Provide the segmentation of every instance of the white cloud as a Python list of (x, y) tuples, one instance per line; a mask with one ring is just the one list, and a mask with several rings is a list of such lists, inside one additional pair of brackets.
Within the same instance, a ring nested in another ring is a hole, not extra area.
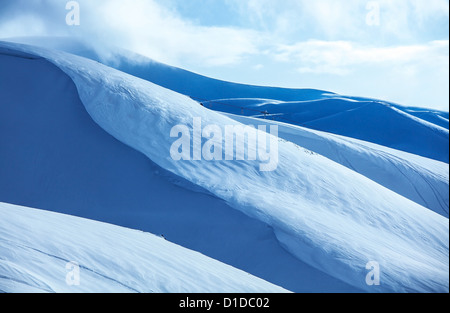
[(14, 19), (5, 21), (2, 23), (0, 23), (0, 35), (5, 38), (7, 37), (30, 36), (34, 36), (41, 35), (47, 32), (47, 28), (44, 21), (38, 17), (34, 15), (30, 14), (25, 14)]
[[(448, 0), (317, 0), (286, 0), (282, 1), (262, 0), (226, 0), (235, 7), (237, 13), (255, 27), (275, 34), (284, 36), (285, 42), (294, 41), (302, 41), (310, 39), (330, 40), (334, 41), (341, 40), (348, 40), (362, 42), (376, 41), (382, 43), (387, 42), (421, 40), (440, 27), (442, 31), (443, 24), (446, 20), (448, 28), (449, 6)], [(380, 23), (375, 27), (366, 24), (367, 15), (372, 13), (371, 7), (366, 5), (371, 2), (378, 5)]]
[(421, 94), (440, 103), (440, 107), (448, 104), (448, 31), (441, 26), (448, 26), (449, 0), (374, 0), (380, 7), (380, 24), (374, 28), (366, 24), (368, 0), (286, 0), (282, 1), (264, 0), (223, 0), (235, 9), (240, 21), (235, 27), (225, 26), (202, 25), (181, 15), (164, 0), (134, 0), (128, 4), (122, 0), (79, 0), (81, 11), (81, 26), (70, 27), (65, 24), (65, 0), (0, 0), (0, 37), (51, 35), (49, 36), (76, 36), (93, 43), (104, 57), (113, 57), (108, 47), (113, 45), (128, 49), (165, 63), (185, 68), (221, 79), (246, 82), (264, 81), (265, 84), (310, 87), (334, 91), (347, 90), (349, 94), (372, 95), (371, 90), (380, 91), (379, 96), (385, 99), (394, 99), (401, 103), (418, 104), (410, 91), (421, 85), (426, 87)]
[(58, 0), (44, 0), (44, 4), (52, 10), (40, 8), (37, 4), (28, 5), (19, 0), (16, 6), (22, 6), (22, 10), (16, 10), (14, 15), (3, 17), (0, 21), (0, 37), (30, 36), (45, 35), (71, 35), (83, 38), (100, 46), (116, 45), (173, 65), (181, 65), (186, 62), (193, 64), (199, 63), (209, 66), (220, 66), (239, 63), (245, 56), (257, 52), (257, 41), (259, 37), (254, 31), (228, 27), (213, 27), (197, 25), (181, 17), (175, 12), (153, 0), (134, 0), (129, 4), (121, 0), (78, 0), (80, 5), (81, 25), (77, 27), (70, 27), (65, 24), (65, 2)]
[(292, 72), (297, 71), (292, 76), (314, 88), (321, 88), (339, 93), (387, 100), (410, 106), (428, 107), (441, 110), (448, 111), (449, 92), (449, 40), (432, 41), (422, 44), (381, 47), (368, 46), (346, 41), (337, 41), (333, 42), (312, 40), (289, 45), (279, 45), (273, 54), (275, 59), (282, 67), (290, 66)]
[(127, 48), (139, 53), (155, 58), (161, 61), (179, 65), (183, 61), (202, 62), (210, 66), (218, 66), (237, 63), (246, 55), (256, 51), (255, 37), (252, 31), (221, 27), (209, 27), (196, 25), (179, 17), (176, 13), (150, 0), (134, 0), (132, 6), (124, 6), (122, 0), (112, 0), (105, 2), (89, 2), (90, 12), (100, 13), (98, 22), (91, 17), (92, 27), (97, 32), (106, 34), (108, 42)]
[(352, 42), (344, 41), (327, 41), (311, 40), (309, 41), (301, 42), (291, 45), (281, 45), (274, 51), (274, 58), (280, 62), (288, 62), (296, 64), (298, 69), (301, 73), (305, 73), (346, 75), (350, 73), (355, 69), (371, 66), (380, 66), (388, 69), (394, 67), (400, 67), (408, 65), (413, 67), (431, 63), (444, 65), (448, 65), (449, 40), (437, 41), (433, 41), (426, 44), (418, 45), (411, 45), (387, 47), (377, 47), (363, 46)]
[(264, 68), (264, 65), (262, 64), (257, 64), (253, 66), (253, 69), (257, 71), (258, 71)]

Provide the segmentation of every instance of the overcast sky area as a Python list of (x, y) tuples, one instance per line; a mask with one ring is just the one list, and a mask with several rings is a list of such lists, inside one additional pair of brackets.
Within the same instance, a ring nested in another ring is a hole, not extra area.
[(119, 46), (147, 56), (155, 60), (219, 79), (250, 84), (302, 88), (316, 88), (348, 95), (371, 97), (392, 101), (403, 105), (425, 107), (449, 111), (449, 0), (282, 0), (80, 0), (80, 26), (66, 25), (66, 0), (0, 0), (0, 38), (27, 36), (75, 36), (98, 44)]

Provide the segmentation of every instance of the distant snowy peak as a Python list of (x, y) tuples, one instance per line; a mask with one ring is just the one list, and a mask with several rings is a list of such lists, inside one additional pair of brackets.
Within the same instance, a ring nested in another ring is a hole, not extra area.
[(308, 88), (283, 88), (267, 86), (258, 86), (229, 82), (208, 77), (156, 61), (142, 55), (114, 46), (108, 48), (100, 47), (94, 43), (70, 37), (19, 37), (9, 39), (7, 41), (63, 51), (97, 61), (108, 66), (149, 81), (161, 86), (191, 97), (208, 100), (226, 98), (266, 98), (287, 101), (312, 100), (325, 98), (335, 95), (332, 92)]
[(328, 132), (366, 141), (448, 163), (449, 136), (448, 125), (445, 121), (445, 112), (424, 111), (420, 114), (397, 105), (382, 101), (338, 96), (336, 95), (328, 98), (309, 101), (293, 101), (287, 102), (264, 99), (225, 99), (206, 101), (201, 101), (206, 107), (214, 110), (246, 116), (257, 117)]

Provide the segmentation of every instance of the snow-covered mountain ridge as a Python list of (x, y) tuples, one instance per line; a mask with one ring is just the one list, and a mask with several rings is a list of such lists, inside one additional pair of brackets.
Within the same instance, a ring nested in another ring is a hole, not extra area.
[[(181, 186), (198, 188), (202, 192), (194, 197), (197, 201), (205, 195), (224, 200), (223, 211), (228, 216), (233, 209), (244, 216), (239, 218), (255, 226), (255, 231), (247, 231), (248, 236), (286, 262), (292, 257), (291, 266), (311, 275), (309, 283), (319, 278), (319, 289), (331, 284), (337, 288), (371, 291), (448, 291), (448, 219), (444, 215), (446, 206), (448, 218), (448, 195), (442, 190), (448, 182), (448, 164), (389, 150), (390, 155), (385, 159), (387, 149), (349, 139), (335, 137), (286, 125), (278, 141), (279, 163), (276, 171), (263, 173), (258, 170), (258, 163), (249, 161), (174, 161), (169, 154), (172, 141), (169, 135), (173, 126), (181, 124), (193, 129), (192, 120), (199, 117), (207, 124), (222, 126), (244, 121), (243, 117), (235, 117), (212, 111), (183, 95), (92, 61), (65, 53), (2, 42), (0, 50), (3, 70), (1, 80), (4, 87), (2, 131), (2, 168), (6, 173), (0, 181), (0, 200), (50, 210), (63, 210), (67, 213), (103, 220), (113, 218), (105, 202), (112, 192), (125, 192), (105, 176), (109, 171), (94, 170), (89, 177), (77, 177), (92, 182), (92, 188), (79, 189), (78, 210), (74, 209), (69, 200), (54, 194), (48, 197), (41, 196), (56, 190), (67, 192), (62, 183), (69, 183), (80, 169), (86, 174), (91, 162), (105, 166), (86, 152), (77, 150), (89, 140), (87, 134), (95, 133), (96, 139), (90, 147), (99, 158), (119, 143), (104, 144), (109, 135), (146, 156), (132, 156), (145, 164), (148, 159), (153, 163), (141, 177), (128, 177), (126, 193), (134, 194), (144, 180), (159, 177), (150, 171), (162, 172)], [(257, 261), (248, 256), (234, 262), (233, 266), (255, 271), (260, 277), (291, 290), (298, 291), (307, 288), (307, 282), (284, 278), (282, 270), (269, 279), (271, 270), (265, 265), (255, 270)], [(391, 175), (406, 171), (406, 179), (415, 186), (417, 180), (432, 177), (430, 192), (389, 189), (386, 177), (376, 175), (364, 162), (377, 165)], [(22, 73), (28, 73), (28, 88), (40, 86), (33, 92), (45, 95), (40, 103), (53, 104), (55, 111), (43, 111), (35, 107), (38, 117), (51, 118), (52, 124), (37, 124), (31, 129), (33, 115), (28, 115), (27, 106), (33, 106), (33, 100), (21, 93), (23, 77)], [(141, 201), (131, 202), (123, 201), (122, 207), (114, 205), (122, 217), (126, 216), (131, 228), (147, 223), (141, 217), (159, 211), (152, 206), (140, 206)], [(67, 113), (67, 104), (47, 100), (52, 94), (59, 99), (67, 98), (73, 111), (80, 101), (93, 121), (76, 124), (79, 130), (67, 129), (62, 116), (73, 122), (74, 117)], [(379, 286), (366, 285), (366, 264), (372, 261), (380, 263), (383, 283)], [(340, 157), (352, 155), (363, 169), (352, 170), (353, 162), (335, 161), (325, 143), (337, 148), (345, 146)], [(57, 162), (42, 162), (41, 157), (52, 153), (40, 142), (33, 142), (38, 134), (29, 137), (31, 131), (40, 131), (43, 139), (50, 139), (48, 149), (58, 147), (54, 157)], [(35, 82), (42, 72), (42, 82), (48, 77), (48, 87), (57, 80), (61, 83), (53, 91)], [(36, 145), (19, 148), (13, 138), (27, 138)], [(148, 191), (154, 202), (165, 204), (165, 195)], [(128, 158), (116, 158), (110, 167), (126, 167)], [(171, 215), (164, 225), (169, 229), (180, 222)], [(212, 240), (201, 247), (213, 254), (218, 252), (210, 247), (217, 243)], [(203, 226), (218, 216), (213, 211), (211, 216), (195, 215), (204, 219)], [(252, 237), (268, 226), (267, 239)], [(189, 232), (187, 228), (175, 231), (178, 240)], [(70, 138), (47, 132), (53, 129), (70, 134)], [(429, 204), (438, 214), (409, 199)], [(72, 152), (76, 153), (76, 163), (64, 163), (72, 157)], [(222, 238), (233, 237), (232, 233), (222, 232)], [(437, 139), (445, 130), (437, 127)], [(376, 155), (375, 162), (363, 154)], [(154, 220), (146, 225), (162, 222), (154, 216)], [(18, 126), (11, 117), (19, 120), (25, 117)], [(222, 261), (230, 256), (214, 256)], [(61, 71), (67, 75), (65, 80), (61, 80)], [(103, 192), (95, 193), (98, 184)], [(429, 200), (432, 191), (436, 200)], [(22, 187), (32, 185), (33, 191)], [(413, 175), (411, 168), (419, 168)], [(283, 248), (291, 254), (283, 255)], [(24, 162), (29, 167), (24, 173)], [(24, 176), (17, 180), (17, 173)], [(47, 168), (39, 169), (45, 163)]]

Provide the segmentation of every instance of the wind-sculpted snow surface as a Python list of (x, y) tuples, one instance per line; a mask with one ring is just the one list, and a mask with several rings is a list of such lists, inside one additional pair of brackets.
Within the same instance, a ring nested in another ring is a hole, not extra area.
[(30, 43), (34, 45), (51, 47), (95, 60), (129, 74), (149, 81), (182, 94), (189, 96), (215, 110), (241, 115), (258, 117), (263, 116), (262, 112), (268, 112), (267, 118), (283, 122), (342, 135), (375, 143), (448, 163), (449, 139), (449, 117), (448, 112), (420, 108), (408, 107), (376, 99), (341, 95), (327, 91), (312, 89), (296, 89), (256, 86), (233, 83), (214, 79), (154, 61), (146, 57), (114, 47), (107, 54), (104, 49), (97, 48), (95, 43), (88, 43), (70, 38), (58, 38), (46, 37), (40, 38), (26, 37), (14, 39), (18, 42)]
[(217, 292), (236, 293), (254, 293), (259, 292), (282, 293), (287, 291), (249, 274), (195, 252), (169, 242), (160, 237), (139, 231), (66, 215), (23, 207), (0, 203), (0, 292), (115, 292), (134, 293), (138, 292), (155, 293), (194, 293)]
[[(194, 118), (200, 118), (205, 125), (216, 125), (222, 128), (237, 123), (222, 114), (208, 110), (189, 98), (144, 80), (123, 73), (92, 61), (62, 53), (6, 44), (2, 45), (7, 48), (41, 56), (53, 63), (71, 77), (77, 88), (81, 100), (94, 121), (114, 137), (141, 152), (158, 165), (221, 198), (234, 208), (272, 228), (282, 246), (300, 260), (359, 289), (371, 292), (448, 292), (449, 257), (448, 253), (449, 235), (448, 219), (396, 193), (360, 174), (323, 156), (314, 153), (289, 141), (278, 139), (278, 165), (275, 171), (263, 172), (259, 170), (260, 162), (250, 161), (176, 161), (169, 156), (173, 140), (170, 136), (171, 129), (177, 125), (184, 125), (192, 130)], [(367, 264), (379, 264), (381, 285), (374, 286), (367, 283)], [(195, 148), (191, 140), (191, 151)]]
[(79, 98), (74, 82), (57, 67), (44, 59), (7, 50), (5, 54), (0, 54), (0, 95), (0, 201), (63, 213), (163, 235), (170, 241), (196, 251), (293, 291), (300, 292), (352, 292), (356, 289), (296, 259), (280, 246), (272, 230), (264, 223), (233, 209), (222, 200), (160, 167), (139, 152), (115, 139), (98, 126), (90, 117)]
[(399, 194), (448, 218), (449, 214), (449, 164), (385, 147), (371, 143), (293, 125), (269, 120), (264, 120), (230, 114), (226, 114), (232, 118), (247, 125), (261, 124), (278, 126), (280, 137), (328, 158), (349, 168), (394, 191)]

